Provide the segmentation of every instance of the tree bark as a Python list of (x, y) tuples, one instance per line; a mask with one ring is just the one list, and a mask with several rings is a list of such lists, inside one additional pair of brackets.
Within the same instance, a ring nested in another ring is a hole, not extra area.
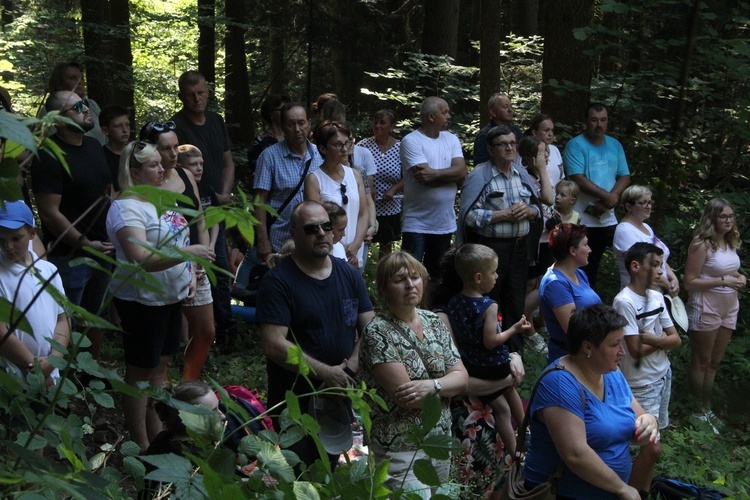
[(14, 0), (0, 0), (0, 8), (2, 9), (2, 13), (0, 17), (0, 25), (4, 26), (13, 22), (15, 13), (14, 12)]
[(111, 83), (111, 65), (110, 52), (111, 42), (107, 32), (109, 25), (109, 1), (97, 0), (81, 0), (81, 22), (83, 29), (84, 50), (85, 60), (81, 61), (85, 64), (87, 88), (87, 95), (103, 106), (113, 102), (113, 87)]
[(214, 84), (216, 81), (215, 56), (215, 45), (216, 41), (215, 28), (215, 4), (214, 0), (198, 0), (198, 25), (199, 29), (198, 52), (198, 69), (203, 75), (209, 84)]
[[(593, 19), (594, 0), (571, 0), (564, 2), (556, 0), (544, 0), (543, 5), (545, 20), (543, 67), (542, 112), (550, 114), (557, 123), (571, 127), (582, 119), (590, 97), (590, 87), (592, 71), (592, 59), (583, 53), (587, 44), (575, 39), (572, 29), (588, 25)], [(550, 83), (554, 80), (559, 84), (567, 82), (573, 84), (573, 88), (558, 89)]]
[(422, 41), (422, 52), (426, 54), (441, 55), (447, 55), (455, 59), (457, 52), (457, 44), (460, 0), (425, 0), (424, 7), (425, 11)]
[(510, 5), (510, 31), (517, 35), (526, 37), (539, 34), (538, 12), (539, 10), (539, 0), (511, 0)]
[(480, 127), (489, 120), (489, 112), (487, 108), (487, 103), (492, 94), (500, 91), (501, 83), (500, 50), (503, 37), (498, 32), (498, 25), (497, 20), (502, 16), (502, 3), (496, 0), (481, 0), (480, 77)]
[(245, 30), (245, 20), (244, 0), (225, 0), (225, 11), (227, 22), (225, 45), (226, 55), (225, 94), (225, 116), (229, 135), (235, 147), (245, 147), (249, 146), (253, 136), (253, 131), (250, 119), (251, 114), (248, 109), (250, 99), (244, 36)]
[(129, 17), (129, 0), (110, 0), (110, 20), (113, 30), (111, 51), (114, 80), (112, 102), (127, 107), (130, 111), (131, 124), (135, 124), (134, 83), (133, 69), (132, 64), (133, 60), (131, 44)]

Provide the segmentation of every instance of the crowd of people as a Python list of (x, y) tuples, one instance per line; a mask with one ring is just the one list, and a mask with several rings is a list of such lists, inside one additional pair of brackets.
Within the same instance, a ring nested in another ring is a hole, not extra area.
[[(667, 304), (679, 301), (680, 281), (668, 263), (669, 249), (647, 223), (655, 203), (649, 186), (632, 185), (624, 148), (607, 131), (609, 110), (596, 102), (587, 108), (584, 132), (569, 141), (562, 154), (554, 144), (554, 122), (548, 115), (536, 115), (525, 134), (514, 122), (510, 97), (498, 92), (488, 102), (490, 121), (475, 138), (473, 168), (468, 170), (459, 138), (447, 130), (451, 110), (444, 98), (428, 96), (421, 105), (418, 128), (397, 139), (395, 112), (381, 109), (372, 118), (372, 137), (361, 138), (345, 118), (345, 106), (331, 93), (319, 97), (314, 121), (306, 107), (285, 95), (268, 96), (260, 109), (267, 128), (252, 144), (248, 183), (257, 199), (255, 240), (249, 243), (233, 286), (246, 287), (250, 275), (260, 276), (256, 318), (262, 352), (267, 359), (269, 408), (284, 401), (287, 390), (298, 394), (302, 411), (316, 406), (309, 393), (319, 387), (345, 387), (363, 380), (385, 400), (387, 409), (374, 405), (369, 449), (378, 460), (390, 458), (388, 484), (429, 498), (431, 491), (409, 468), (415, 458), (428, 458), (407, 436), (409, 427), (422, 424), (424, 401), (437, 396), (442, 413), (431, 433), (463, 437), (468, 457), (461, 477), (484, 477), (487, 493), (497, 488), (506, 460), (516, 448), (514, 422), (522, 422), (526, 410), (517, 389), (524, 376), (522, 355), (542, 355), (554, 370), (541, 381), (530, 411), (531, 435), (524, 475), (528, 487), (543, 483), (563, 465), (557, 498), (638, 498), (648, 491), (659, 452), (660, 431), (668, 427), (671, 373), (668, 353), (682, 342)], [(33, 164), (27, 182), (40, 219), (44, 246), (40, 245), (32, 212), (24, 201), (6, 203), (0, 214), (0, 295), (28, 309), (36, 337), (0, 324), (2, 364), (12, 374), (41, 370), (50, 388), (59, 376), (47, 359), (67, 344), (73, 324), (26, 270), (33, 268), (52, 280), (52, 285), (91, 313), (108, 316), (122, 328), (126, 383), (165, 386), (172, 357), (184, 346), (183, 382), (199, 380), (214, 339), (234, 336), (227, 272), (211, 283), (201, 263), (229, 269), (227, 238), (221, 224), (208, 227), (202, 212), (209, 207), (229, 204), (235, 183), (231, 144), (222, 116), (207, 110), (209, 91), (205, 78), (197, 71), (185, 71), (178, 83), (182, 107), (171, 119), (148, 121), (133, 142), (128, 110), (115, 104), (101, 108), (86, 97), (81, 65), (68, 61), (53, 70), (46, 110), (67, 118), (49, 138), (66, 154), (65, 161), (44, 151)], [(722, 423), (710, 406), (716, 371), (736, 326), (739, 293), (746, 285), (737, 254), (740, 241), (733, 207), (718, 197), (708, 203), (690, 245), (682, 288), (688, 291), (689, 383), (696, 400), (695, 418), (719, 434)], [(163, 419), (146, 397), (123, 396), (122, 408), (130, 438), (146, 453), (162, 437)], [(610, 307), (597, 292), (598, 267), (607, 247), (613, 247), (622, 289)], [(368, 255), (378, 259), (375, 283), (381, 310), (375, 311), (363, 274)], [(314, 387), (310, 387), (286, 355), (295, 343), (301, 347)], [(291, 447), (305, 464), (321, 457), (309, 436)], [(101, 330), (89, 329), (93, 356), (101, 358)], [(451, 463), (432, 459), (439, 478), (447, 479)], [(98, 266), (71, 265), (71, 258), (86, 255)], [(114, 279), (108, 280), (108, 256), (115, 257)], [(148, 286), (133, 278), (138, 271), (148, 273)], [(489, 429), (497, 436), (479, 440), (476, 433)], [(174, 205), (160, 206), (173, 195), (183, 195)], [(620, 205), (625, 215), (619, 223), (614, 210)], [(630, 443), (641, 445), (632, 459)], [(489, 441), (495, 451), (478, 450)], [(339, 456), (327, 448), (332, 465)]]

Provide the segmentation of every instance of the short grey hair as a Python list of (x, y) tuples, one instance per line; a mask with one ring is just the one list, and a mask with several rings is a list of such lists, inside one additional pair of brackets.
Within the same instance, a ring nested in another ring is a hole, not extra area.
[(507, 98), (510, 102), (510, 98), (507, 93), (497, 92), (499, 93), (495, 93), (489, 98), (488, 103), (488, 109), (491, 110), (495, 107), (502, 97), (503, 98)]
[(423, 102), (420, 109), (420, 116), (422, 123), (426, 123), (428, 118), (430, 114), (438, 112), (440, 104), (447, 101), (439, 97), (435, 96), (431, 96), (426, 98)]

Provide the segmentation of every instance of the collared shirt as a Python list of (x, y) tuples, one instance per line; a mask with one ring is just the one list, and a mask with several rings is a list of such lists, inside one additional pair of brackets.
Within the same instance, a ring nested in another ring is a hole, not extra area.
[(522, 184), (520, 174), (516, 168), (511, 167), (509, 178), (500, 169), (493, 165), (493, 176), (487, 184), (478, 198), (467, 213), (465, 221), (466, 225), (473, 228), (477, 234), (490, 238), (516, 238), (526, 236), (529, 232), (530, 225), (528, 219), (517, 221), (503, 221), (492, 224), (493, 211), (500, 211), (510, 208), (512, 203), (523, 201), (526, 205), (530, 205), (531, 190)]
[[(305, 169), (306, 161), (311, 160), (308, 174), (318, 169), (323, 161), (317, 147), (308, 141), (306, 154), (302, 158), (290, 150), (285, 140), (265, 149), (258, 159), (257, 167), (254, 179), (254, 189), (261, 189), (269, 192), (266, 203), (277, 211), (298, 184)], [(291, 237), (289, 223), (292, 211), (303, 199), (304, 185), (302, 185), (292, 200), (276, 220), (271, 228), (269, 236), (271, 245), (274, 250), (280, 249), (284, 242)]]

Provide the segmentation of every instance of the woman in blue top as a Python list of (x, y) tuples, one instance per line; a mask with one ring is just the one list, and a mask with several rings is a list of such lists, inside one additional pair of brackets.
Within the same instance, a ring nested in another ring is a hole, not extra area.
[(529, 409), (531, 437), (524, 467), (524, 476), (527, 488), (535, 487), (553, 475), (562, 461), (565, 467), (557, 489), (557, 498), (605, 499), (614, 498), (638, 500), (642, 497), (637, 490), (627, 484), (631, 474), (632, 465), (629, 448), (631, 442), (642, 445), (657, 442), (658, 422), (655, 416), (646, 413), (633, 396), (623, 375), (618, 369), (619, 362), (624, 355), (623, 332), (626, 320), (610, 306), (602, 304), (576, 309), (569, 321), (568, 338), (570, 353), (553, 363), (563, 369), (553, 371), (542, 379)]
[(567, 342), (568, 323), (574, 310), (589, 305), (601, 303), (601, 299), (590, 286), (587, 276), (580, 268), (586, 266), (591, 250), (588, 245), (585, 226), (567, 223), (560, 223), (549, 234), (549, 248), (555, 262), (547, 271), (542, 279), (539, 289), (540, 299), (540, 308), (549, 333), (547, 364), (568, 353)]

